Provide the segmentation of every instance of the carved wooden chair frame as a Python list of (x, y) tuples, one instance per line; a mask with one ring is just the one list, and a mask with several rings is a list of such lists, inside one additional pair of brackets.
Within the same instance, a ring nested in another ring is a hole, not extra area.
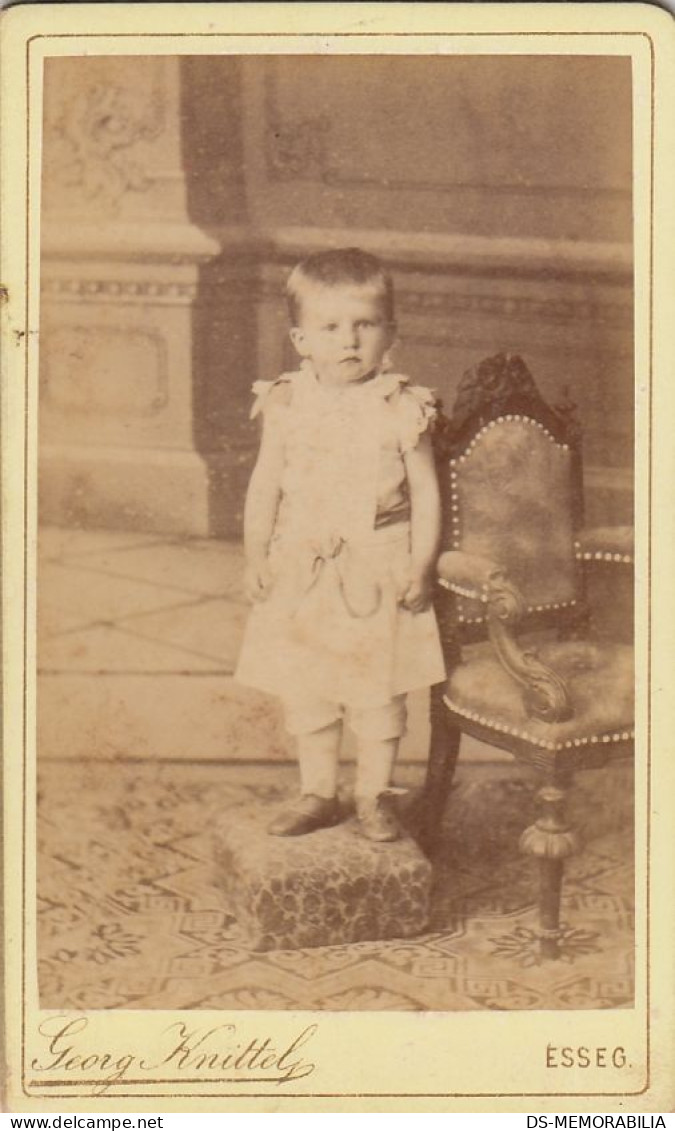
[[(520, 688), (527, 717), (554, 724), (568, 719), (572, 712), (569, 690), (561, 676), (518, 640), (517, 629), (556, 629), (562, 638), (579, 638), (587, 633), (589, 618), (584, 581), (584, 565), (588, 560), (624, 565), (633, 564), (628, 528), (588, 530), (583, 529), (583, 495), (580, 428), (569, 395), (553, 409), (542, 399), (527, 368), (519, 357), (496, 355), (468, 372), (461, 382), (451, 419), (440, 413), (435, 436), (435, 449), (442, 489), (445, 539), (438, 565), (438, 583), (435, 604), (448, 673), (461, 661), (462, 647), (488, 638), (500, 663)], [(484, 431), (515, 419), (543, 429), (549, 439), (570, 451), (571, 503), (575, 553), (575, 599), (531, 608), (499, 563), (462, 552), (455, 484), (462, 463)], [(608, 735), (583, 735), (560, 742), (537, 739), (514, 727), (501, 730), (478, 712), (468, 712), (448, 698), (446, 683), (431, 689), (431, 739), (427, 776), (418, 817), (421, 844), (431, 855), (436, 850), (440, 822), (453, 777), (462, 732), (509, 751), (516, 759), (537, 771), (543, 780), (539, 793), (541, 815), (521, 836), (520, 849), (538, 859), (540, 874), (539, 916), (542, 955), (553, 958), (559, 954), (561, 893), (564, 859), (577, 850), (577, 838), (565, 815), (565, 798), (575, 769), (602, 766), (610, 757), (632, 753), (633, 731), (626, 727)], [(481, 601), (483, 615), (469, 618), (458, 615), (457, 603), (462, 597)]]

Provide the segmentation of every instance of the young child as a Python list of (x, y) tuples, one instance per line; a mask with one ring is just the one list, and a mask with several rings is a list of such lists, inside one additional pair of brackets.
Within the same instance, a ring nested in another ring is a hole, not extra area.
[(444, 666), (430, 595), (439, 539), (440, 505), (429, 434), (435, 410), (431, 392), (388, 370), (387, 353), (395, 335), (392, 282), (377, 259), (355, 247), (316, 253), (294, 268), (287, 285), (293, 345), (303, 360), (299, 371), (282, 374), (275, 382), (256, 382), (254, 414), (263, 413), (263, 433), (259, 456), (249, 484), (245, 510), (246, 590), (253, 603), (236, 675), (241, 682), (281, 697), (288, 731), (296, 737), (301, 783), (301, 797), (274, 820), (267, 831), (278, 836), (302, 835), (340, 820), (336, 797), (338, 757), (345, 716), (357, 739), (356, 809), (361, 833), (374, 841), (394, 841), (400, 832), (388, 787), (406, 718), (405, 693), (443, 680)]

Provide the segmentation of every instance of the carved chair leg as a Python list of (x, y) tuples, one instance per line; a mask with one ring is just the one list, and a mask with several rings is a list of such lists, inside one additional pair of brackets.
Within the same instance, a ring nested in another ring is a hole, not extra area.
[(430, 711), (431, 733), (428, 765), (421, 806), (418, 839), (424, 851), (431, 856), (438, 842), (442, 817), (450, 790), (460, 747), (461, 732), (454, 722), (443, 700), (445, 684), (432, 686), (430, 698)]
[(576, 834), (571, 828), (565, 814), (566, 798), (571, 779), (556, 777), (545, 784), (539, 791), (538, 796), (541, 806), (541, 811), (535, 823), (523, 832), (520, 842), (521, 850), (537, 859), (539, 867), (539, 925), (540, 945), (542, 957), (556, 959), (559, 954), (561, 892), (565, 859), (577, 851), (578, 844)]

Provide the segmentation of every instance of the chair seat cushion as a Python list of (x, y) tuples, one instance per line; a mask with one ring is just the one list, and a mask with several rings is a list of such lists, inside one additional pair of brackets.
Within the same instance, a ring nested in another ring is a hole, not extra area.
[(466, 651), (464, 660), (451, 673), (446, 689), (446, 703), (455, 712), (480, 725), (548, 750), (597, 743), (626, 741), (633, 737), (634, 697), (633, 648), (620, 644), (602, 644), (586, 641), (555, 641), (537, 645), (535, 650), (540, 660), (555, 671), (566, 683), (573, 712), (572, 717), (562, 722), (550, 723), (527, 716), (523, 704), (522, 688), (502, 665), (490, 644)]

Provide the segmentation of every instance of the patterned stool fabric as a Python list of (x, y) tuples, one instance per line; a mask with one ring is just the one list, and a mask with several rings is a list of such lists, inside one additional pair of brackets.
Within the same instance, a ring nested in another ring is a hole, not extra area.
[(431, 887), (431, 865), (409, 836), (392, 843), (376, 844), (359, 835), (354, 821), (299, 837), (280, 838), (267, 835), (265, 828), (271, 815), (257, 811), (255, 815), (232, 814), (218, 826), (215, 834), (218, 877), (229, 904), (248, 937), (249, 946), (256, 950), (293, 949), (416, 936), (423, 932), (428, 921)]

